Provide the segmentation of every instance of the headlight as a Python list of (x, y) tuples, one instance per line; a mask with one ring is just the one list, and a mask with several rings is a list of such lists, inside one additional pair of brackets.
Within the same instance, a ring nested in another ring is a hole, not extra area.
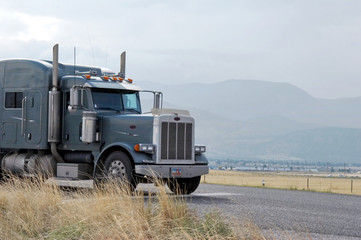
[(200, 146), (195, 146), (195, 154), (205, 153), (206, 151), (206, 146), (202, 146), (198, 145)]
[(138, 152), (142, 152), (149, 153), (153, 154), (155, 149), (154, 145), (152, 144), (137, 144), (134, 146), (134, 150)]

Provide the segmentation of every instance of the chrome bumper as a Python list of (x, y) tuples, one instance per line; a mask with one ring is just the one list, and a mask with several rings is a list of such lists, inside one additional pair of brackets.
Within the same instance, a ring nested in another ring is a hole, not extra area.
[(190, 178), (200, 176), (209, 173), (209, 169), (207, 165), (136, 165), (135, 168), (135, 173), (138, 174), (151, 177), (168, 178)]

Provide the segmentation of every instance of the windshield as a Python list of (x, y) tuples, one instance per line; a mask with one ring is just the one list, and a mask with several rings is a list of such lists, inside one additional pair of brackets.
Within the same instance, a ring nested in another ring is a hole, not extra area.
[(120, 112), (121, 111), (128, 111), (132, 112), (141, 113), (141, 110), (139, 98), (139, 93), (130, 91), (123, 91), (107, 89), (92, 89), (92, 94), (94, 109), (99, 110), (112, 110)]

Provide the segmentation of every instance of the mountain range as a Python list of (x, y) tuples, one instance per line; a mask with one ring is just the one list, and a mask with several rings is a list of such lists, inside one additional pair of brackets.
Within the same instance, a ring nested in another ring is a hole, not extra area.
[(230, 80), (221, 82), (205, 84), (195, 83), (180, 84), (176, 85), (142, 81), (139, 85), (144, 89), (158, 90), (164, 93), (164, 107), (188, 109), (196, 120), (196, 142), (207, 145), (207, 154), (210, 158), (223, 159), (288, 160), (325, 162), (336, 163), (361, 163), (361, 111), (357, 111), (361, 105), (361, 97), (336, 99), (320, 99), (312, 96), (303, 90), (291, 84), (252, 80)]

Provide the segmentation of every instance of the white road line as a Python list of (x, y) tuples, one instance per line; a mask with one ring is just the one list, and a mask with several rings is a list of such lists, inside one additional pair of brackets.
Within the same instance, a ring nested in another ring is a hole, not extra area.
[(193, 196), (207, 196), (211, 197), (216, 196), (239, 196), (243, 194), (227, 193), (217, 192), (215, 193), (195, 193), (190, 195)]

